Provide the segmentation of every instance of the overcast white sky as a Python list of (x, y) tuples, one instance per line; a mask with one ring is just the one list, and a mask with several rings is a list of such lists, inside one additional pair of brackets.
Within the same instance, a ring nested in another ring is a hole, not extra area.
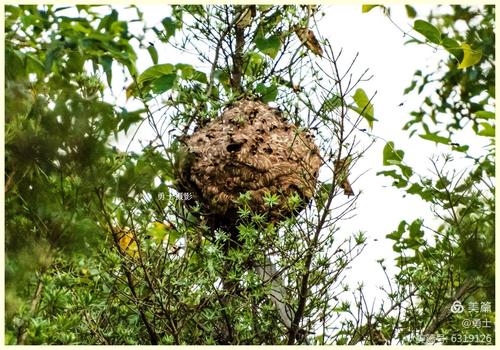
[[(405, 150), (405, 160), (421, 174), (425, 174), (430, 167), (429, 158), (445, 150), (415, 136), (409, 140), (407, 133), (401, 130), (403, 125), (408, 121), (410, 111), (417, 109), (421, 99), (414, 96), (404, 96), (403, 91), (411, 82), (414, 72), (427, 66), (435, 67), (439, 58), (447, 54), (422, 45), (403, 45), (407, 38), (377, 8), (366, 14), (361, 13), (361, 5), (333, 5), (325, 8), (326, 16), (319, 24), (321, 36), (327, 38), (334, 47), (343, 48), (343, 57), (351, 57), (360, 52), (355, 68), (359, 73), (367, 68), (374, 77), (369, 82), (365, 82), (360, 85), (370, 97), (377, 90), (374, 100), (375, 116), (379, 121), (374, 124), (373, 134), (388, 141), (394, 141), (397, 148)], [(352, 175), (355, 179), (357, 175), (364, 173), (353, 185), (354, 192), (363, 191), (357, 203), (356, 216), (343, 224), (345, 233), (364, 231), (369, 238), (369, 244), (364, 253), (354, 261), (350, 275), (350, 282), (363, 281), (369, 296), (381, 296), (377, 291), (378, 286), (386, 282), (383, 273), (375, 260), (385, 258), (388, 266), (392, 265), (392, 241), (385, 240), (385, 235), (395, 230), (401, 220), (412, 221), (418, 218), (431, 218), (428, 205), (418, 198), (410, 196), (403, 198), (403, 192), (390, 186), (392, 180), (375, 174), (382, 169), (382, 150), (386, 142), (379, 139), (356, 165)], [(172, 50), (161, 50), (161, 43), (150, 37), (159, 51), (159, 63), (196, 63), (196, 57), (175, 54)], [(158, 25), (168, 13), (167, 6), (147, 5), (140, 7), (149, 26)], [(117, 104), (123, 105), (125, 100), (123, 76), (119, 70), (114, 69), (113, 90)], [(391, 7), (393, 20), (403, 29), (410, 30), (411, 20), (409, 20), (402, 5), (395, 5)], [(140, 151), (141, 147), (140, 140), (148, 140), (153, 137), (145, 122), (145, 127), (140, 131), (131, 145), (130, 150)], [(137, 64), (140, 73), (153, 64), (149, 54), (143, 49)], [(415, 6), (419, 15), (427, 13), (430, 6)], [(126, 105), (132, 109), (141, 108), (139, 101), (129, 101)], [(125, 149), (129, 138), (124, 138), (118, 144), (120, 148)], [(140, 30), (142, 23), (130, 23), (130, 29)], [(464, 163), (457, 159), (457, 167), (462, 168)], [(129, 11), (120, 11), (120, 18), (125, 13), (134, 13)], [(351, 63), (346, 58), (346, 64)]]

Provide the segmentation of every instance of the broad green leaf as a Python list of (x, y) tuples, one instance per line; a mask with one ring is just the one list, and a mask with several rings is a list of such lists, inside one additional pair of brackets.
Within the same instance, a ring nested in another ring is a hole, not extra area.
[(390, 141), (388, 142), (387, 142), (383, 150), (383, 165), (392, 165), (391, 161), (395, 161), (400, 162), (403, 160), (404, 156), (404, 151), (400, 150), (396, 150), (395, 147), (394, 142)]
[(434, 26), (428, 22), (421, 20), (415, 20), (413, 29), (423, 35), (426, 39), (433, 43), (437, 44), (441, 44), (441, 32)]
[(99, 57), (99, 62), (101, 65), (106, 75), (108, 86), (111, 87), (112, 75), (112, 68), (113, 58), (109, 55), (103, 55)]
[(436, 189), (442, 190), (446, 188), (450, 185), (450, 181), (446, 178), (443, 177), (438, 180), (437, 180), (435, 185)]
[(467, 145), (462, 145), (456, 146), (458, 145), (453, 145), (452, 148), (454, 151), (462, 152), (466, 152), (469, 148), (469, 146)]
[(414, 7), (409, 5), (405, 5), (405, 9), (408, 17), (413, 19), (414, 18), (416, 17), (417, 13)]
[(148, 229), (148, 233), (151, 237), (157, 244), (166, 243), (167, 240), (169, 245), (174, 245), (181, 235), (171, 224), (167, 224), (155, 221)]
[(476, 117), (476, 118), (485, 119), (495, 119), (495, 113), (493, 112), (486, 111), (482, 110), (474, 113)]
[(373, 122), (375, 121), (374, 114), (374, 108), (365, 92), (360, 88), (358, 88), (353, 96), (354, 101), (360, 110), (357, 110), (351, 107), (351, 109), (355, 110), (366, 119), (368, 123), (370, 128), (373, 128)]
[(201, 72), (202, 71), (195, 70), (193, 66), (188, 64), (177, 64), (175, 67), (176, 70), (180, 70), (181, 72), (181, 77), (186, 80), (195, 80), (205, 84), (209, 82), (208, 81), (205, 73)]
[(387, 238), (398, 241), (400, 240), (402, 236), (405, 231), (407, 224), (407, 222), (403, 220), (403, 221), (400, 222), (398, 226), (398, 229), (387, 235), (386, 234), (386, 238)]
[(280, 38), (276, 35), (272, 35), (267, 38), (260, 36), (256, 38), (255, 43), (258, 50), (267, 55), (273, 59), (275, 58), (281, 47), (281, 42)]
[(330, 98), (325, 100), (321, 108), (321, 111), (325, 113), (330, 112), (341, 106), (341, 98), (337, 95), (334, 94), (333, 97)]
[(230, 77), (229, 73), (225, 70), (216, 70), (214, 75), (217, 80), (221, 83), (226, 91), (230, 88)]
[(257, 5), (257, 10), (260, 12), (265, 13), (272, 9), (273, 5)]
[(162, 23), (164, 27), (166, 32), (165, 39), (168, 41), (170, 37), (172, 37), (175, 33), (176, 28), (177, 30), (177, 25), (175, 21), (170, 17), (167, 17), (162, 20)]
[(202, 83), (207, 84), (208, 82), (208, 81), (207, 77), (205, 73), (197, 70), (195, 70), (192, 75), (191, 79)]
[[(402, 256), (398, 256), (395, 260), (396, 260), (396, 266), (401, 267), (399, 266), (404, 266), (405, 264), (404, 262), (406, 258)], [(393, 251), (397, 253), (401, 253), (402, 251), (401, 245), (396, 243), (396, 244), (393, 245)]]
[(267, 103), (275, 100), (277, 96), (278, 92), (277, 86), (273, 83), (270, 87), (262, 83), (259, 83), (256, 87), (255, 91), (261, 95), (262, 97), (263, 102)]
[(176, 73), (172, 74), (165, 75), (155, 80), (152, 85), (152, 92), (158, 94), (160, 94), (169, 90), (174, 86), (177, 77)]
[(147, 49), (150, 55), (154, 65), (158, 64), (158, 54), (156, 49), (153, 45), (149, 45)]
[(396, 231), (394, 231), (391, 233), (386, 235), (386, 238), (397, 241), (400, 239), (402, 234)]
[(175, 69), (176, 71), (179, 70), (181, 71), (181, 77), (186, 80), (190, 79), (194, 71), (194, 69), (192, 65), (180, 63), (175, 65)]
[(417, 219), (410, 224), (408, 230), (409, 228), (409, 234), (411, 238), (420, 238), (424, 236), (424, 232), (421, 230), (422, 222), (423, 224), (422, 220), (418, 219)]
[(413, 175), (413, 169), (411, 167), (404, 165), (400, 163), (398, 166), (399, 166), (403, 175), (408, 179)]
[(155, 65), (147, 69), (139, 76), (138, 81), (139, 84), (143, 84), (157, 79), (165, 75), (173, 74), (174, 70), (174, 66), (171, 64), (161, 64), (159, 65)]
[(129, 128), (132, 124), (136, 123), (142, 120), (142, 116), (145, 112), (146, 114), (146, 109), (142, 109), (130, 112), (129, 112), (125, 109), (123, 109), (119, 116), (121, 119), (118, 128), (119, 131), (123, 131), (127, 132)]
[(124, 32), (127, 32), (128, 28), (128, 26), (127, 22), (123, 21), (116, 21), (111, 25), (110, 32), (116, 34), (120, 34)]
[(426, 140), (434, 141), (434, 142), (443, 144), (447, 145), (449, 144), (451, 140), (448, 138), (440, 136), (436, 133), (429, 133), (418, 135), (422, 138)]
[(461, 60), (463, 56), (463, 52), (458, 42), (454, 40), (447, 37), (443, 37), (441, 43), (441, 44), (447, 51), (458, 59)]
[(483, 128), (476, 133), (481, 136), (491, 137), (495, 137), (495, 126), (485, 122), (480, 123), (480, 124), (482, 127)]
[(482, 57), (482, 53), (481, 50), (473, 50), (468, 43), (464, 43), (460, 45), (460, 49), (461, 47), (464, 53), (462, 61), (459, 65), (458, 68), (460, 69), (464, 69), (479, 63)]
[[(25, 55), (17, 50), (6, 49), (4, 54), (5, 60), (5, 67), (9, 67), (9, 69), (5, 69), (5, 73), (8, 78), (13, 80), (20, 77), (24, 78), (27, 74), (25, 68)], [(46, 63), (42, 63), (43, 67), (42, 73), (45, 73), (46, 68)]]
[(111, 13), (102, 18), (97, 29), (99, 31), (102, 29), (106, 29), (106, 31), (109, 31), (110, 27), (114, 22), (118, 20), (118, 13), (117, 11), (113, 9)]
[(80, 22), (77, 22), (72, 26), (73, 30), (86, 34), (91, 34), (93, 30), (90, 26), (90, 28), (81, 24)]
[[(48, 73), (53, 72), (54, 61), (55, 62), (57, 62), (61, 52), (59, 47), (56, 47), (56, 48), (48, 50), (46, 55), (44, 65), (45, 63), (45, 72)], [(57, 63), (55, 66), (57, 67)]]
[(368, 5), (370, 4), (366, 5), (367, 4), (363, 5), (362, 6), (362, 13), (366, 13), (372, 10), (373, 8), (378, 7), (385, 7), (382, 5)]
[[(406, 246), (407, 249), (417, 250), (419, 248), (425, 243), (423, 240), (417, 237), (418, 238), (416, 238), (411, 237), (404, 240), (403, 241)], [(409, 264), (417, 260), (415, 256), (407, 256), (409, 257), (405, 257), (407, 264)]]
[(35, 72), (38, 76), (39, 75), (45, 74), (44, 73), (45, 68), (43, 63), (34, 55), (30, 54), (26, 54), (26, 67), (27, 71), (31, 72)]
[(265, 66), (265, 57), (257, 52), (249, 52), (244, 55), (244, 65), (245, 69), (244, 74), (250, 76), (255, 76), (261, 74)]
[(406, 190), (407, 193), (412, 194), (418, 194), (422, 193), (423, 187), (421, 185), (414, 183)]

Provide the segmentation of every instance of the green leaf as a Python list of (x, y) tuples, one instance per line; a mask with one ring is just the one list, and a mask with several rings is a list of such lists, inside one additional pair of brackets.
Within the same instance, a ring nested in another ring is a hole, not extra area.
[(256, 87), (255, 91), (261, 95), (263, 102), (267, 103), (268, 102), (275, 101), (276, 97), (277, 97), (278, 91), (277, 87), (274, 83), (270, 86), (268, 86), (262, 83), (259, 83)]
[(113, 9), (111, 13), (102, 18), (97, 29), (99, 31), (102, 29), (106, 29), (106, 30), (108, 33), (111, 26), (114, 22), (118, 20), (118, 13), (117, 11)]
[(155, 80), (165, 75), (169, 75), (173, 73), (174, 71), (174, 66), (171, 64), (161, 64), (159, 65), (155, 65), (147, 69), (139, 76), (138, 81), (139, 84), (143, 84), (154, 81)]
[(330, 98), (325, 100), (321, 108), (321, 111), (325, 113), (330, 112), (336, 109), (341, 106), (341, 100), (340, 96), (334, 94), (333, 97)]
[(258, 50), (267, 55), (273, 59), (275, 58), (281, 47), (281, 42), (280, 38), (276, 35), (272, 35), (267, 38), (262, 37), (264, 36), (259, 36), (255, 39), (255, 43)]
[(376, 173), (377, 176), (381, 175), (389, 177), (396, 179), (404, 179), (394, 170), (389, 170), (387, 171), (380, 171)]
[(230, 87), (230, 77), (229, 73), (225, 70), (216, 70), (214, 75), (217, 80), (221, 83), (226, 91), (228, 91)]
[(479, 63), (482, 57), (482, 52), (479, 48), (479, 50), (473, 50), (469, 44), (465, 43), (464, 43), (460, 45), (460, 47), (464, 53), (462, 61), (459, 65), (458, 68), (460, 69), (464, 69)]
[(266, 192), (263, 197), (263, 200), (266, 205), (271, 208), (274, 206), (278, 205), (280, 201), (279, 202), (279, 198), (277, 194), (269, 193), (271, 192)]
[(205, 84), (209, 82), (208, 81), (205, 73), (201, 72), (202, 71), (195, 70), (193, 66), (188, 64), (177, 64), (175, 67), (176, 70), (180, 70), (181, 72), (181, 77), (186, 80), (195, 80)]
[(447, 51), (458, 59), (461, 60), (463, 56), (463, 52), (458, 42), (454, 40), (447, 37), (443, 37), (441, 43), (441, 44)]
[(356, 111), (366, 119), (368, 123), (370, 128), (373, 128), (373, 123), (376, 119), (374, 117), (374, 108), (364, 90), (360, 88), (358, 88), (353, 96), (354, 101), (358, 107), (358, 109), (352, 107), (351, 105), (350, 108)]
[(52, 48), (48, 50), (46, 55), (44, 65), (45, 63), (45, 73), (49, 73), (53, 71), (52, 68), (54, 64), (54, 62), (57, 62), (61, 52), (59, 47), (55, 47), (57, 48)]
[(190, 79), (194, 71), (194, 69), (192, 65), (180, 63), (175, 65), (175, 69), (176, 71), (179, 70), (181, 71), (181, 77), (186, 80)]
[(446, 178), (443, 177), (438, 180), (437, 180), (435, 185), (436, 189), (442, 190), (446, 188), (450, 185), (450, 181)]
[(469, 146), (467, 145), (462, 145), (456, 146), (458, 145), (453, 145), (452, 148), (454, 151), (462, 152), (466, 152), (469, 148)]
[(406, 190), (407, 193), (412, 194), (420, 195), (422, 193), (423, 187), (421, 185), (414, 183)]
[[(21, 77), (25, 78), (27, 74), (25, 67), (25, 55), (17, 50), (6, 49), (4, 54), (5, 60), (5, 66), (10, 68), (5, 70), (6, 77), (13, 80)], [(45, 67), (46, 67), (45, 63), (42, 63), (43, 67), (43, 73), (45, 73)]]
[(437, 132), (435, 133), (429, 133), (418, 135), (423, 139), (428, 140), (447, 145), (452, 141), (449, 138), (445, 137), (439, 136)]
[(366, 13), (370, 11), (374, 8), (377, 7), (382, 7), (382, 8), (385, 6), (381, 5), (362, 5), (362, 13)]
[(44, 73), (45, 68), (43, 62), (41, 62), (38, 58), (31, 54), (26, 54), (26, 65), (27, 71), (31, 72), (35, 72), (38, 76), (39, 75), (45, 74)]
[(477, 134), (478, 135), (488, 137), (495, 137), (495, 126), (485, 122), (483, 122), (479, 124), (481, 125), (483, 129), (478, 131)]
[(410, 167), (402, 164), (398, 164), (399, 168), (400, 168), (402, 173), (405, 177), (409, 179), (413, 174), (413, 169)]
[(142, 114), (146, 112), (146, 110), (142, 109), (130, 112), (125, 109), (123, 109), (122, 113), (118, 114), (121, 119), (118, 129), (120, 131), (124, 130), (123, 131), (127, 132), (130, 126), (142, 120)]
[(175, 33), (176, 28), (177, 30), (177, 25), (175, 21), (170, 17), (167, 17), (162, 20), (162, 25), (164, 26), (166, 33), (165, 38), (167, 42), (171, 36), (172, 37)]
[(206, 74), (203, 72), (196, 70), (195, 70), (192, 75), (191, 79), (205, 84), (208, 84), (208, 80)]
[(476, 118), (485, 119), (495, 119), (495, 113), (493, 112), (486, 111), (482, 110), (474, 113), (476, 117)]
[(387, 235), (386, 236), (387, 238), (398, 241), (400, 240), (402, 236), (405, 231), (407, 224), (407, 222), (403, 220), (403, 221), (400, 222), (398, 226), (398, 229)]
[(319, 209), (322, 210), (327, 200), (329, 195), (332, 190), (333, 184), (331, 183), (324, 183), (320, 185), (320, 188), (317, 194), (317, 204)]
[(391, 233), (386, 235), (386, 238), (397, 241), (401, 238), (402, 234), (396, 231), (394, 231)]
[(152, 89), (153, 93), (160, 94), (169, 90), (174, 86), (177, 76), (176, 74), (169, 74), (161, 77), (157, 79), (153, 82)]
[(156, 49), (153, 45), (149, 45), (147, 49), (152, 59), (154, 65), (158, 64), (158, 54)]
[(423, 224), (422, 220), (418, 219), (417, 219), (410, 224), (409, 229), (409, 234), (411, 238), (420, 238), (424, 236), (424, 232), (421, 230), (422, 222)]
[(407, 5), (405, 5), (405, 9), (408, 17), (413, 19), (414, 18), (416, 17), (417, 13), (413, 6)]
[(428, 22), (421, 20), (415, 20), (413, 29), (423, 35), (426, 39), (433, 43), (437, 44), (441, 44), (441, 32), (434, 26)]
[(248, 76), (255, 76), (261, 74), (265, 66), (265, 57), (257, 52), (249, 52), (244, 55), (244, 68), (245, 66), (244, 74)]
[(400, 162), (403, 160), (404, 156), (404, 151), (400, 150), (396, 150), (394, 146), (394, 142), (390, 141), (388, 142), (387, 142), (383, 150), (383, 165), (387, 166), (388, 165), (394, 165), (393, 161)]
[(99, 57), (99, 62), (101, 65), (106, 75), (108, 86), (111, 87), (112, 75), (112, 66), (113, 60), (111, 56), (107, 55), (103, 55)]

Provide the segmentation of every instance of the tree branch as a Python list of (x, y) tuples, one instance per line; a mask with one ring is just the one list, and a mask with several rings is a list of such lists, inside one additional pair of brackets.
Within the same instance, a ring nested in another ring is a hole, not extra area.
[[(437, 329), (439, 329), (444, 322), (449, 316), (451, 312), (451, 308), (449, 303), (445, 303), (447, 304), (443, 305), (438, 315), (430, 325), (426, 327), (423, 333), (424, 335), (431, 334), (435, 333)], [(452, 302), (457, 301), (461, 302), (465, 300), (470, 292), (474, 290), (473, 281), (467, 279), (462, 286), (458, 290), (452, 298), (451, 297)]]

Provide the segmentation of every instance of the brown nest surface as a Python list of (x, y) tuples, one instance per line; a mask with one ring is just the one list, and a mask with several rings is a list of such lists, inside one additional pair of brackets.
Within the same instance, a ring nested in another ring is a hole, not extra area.
[[(295, 192), (302, 198), (302, 209), (313, 196), (321, 161), (318, 148), (309, 132), (300, 129), (286, 120), (280, 110), (273, 108), (259, 101), (249, 100), (240, 100), (226, 108), (219, 118), (212, 121), (183, 140), (189, 161), (184, 161), (179, 176), (179, 190), (192, 193), (194, 197), (203, 207), (206, 214), (217, 220), (234, 223), (238, 218), (238, 205), (236, 201), (242, 193), (250, 193), (248, 207), (255, 213), (267, 215), (269, 221), (279, 221), (293, 213), (286, 199)], [(279, 194), (279, 203), (270, 207), (262, 199), (267, 194)]]

